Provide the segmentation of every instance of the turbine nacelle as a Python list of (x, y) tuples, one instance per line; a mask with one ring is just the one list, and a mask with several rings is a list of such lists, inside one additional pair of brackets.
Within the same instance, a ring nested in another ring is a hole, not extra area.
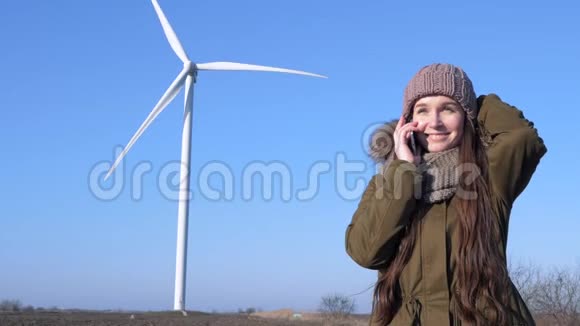
[(184, 66), (183, 70), (186, 71), (187, 71), (187, 73), (194, 76), (195, 77), (197, 73), (198, 69), (196, 64), (191, 61), (187, 61), (182, 65)]

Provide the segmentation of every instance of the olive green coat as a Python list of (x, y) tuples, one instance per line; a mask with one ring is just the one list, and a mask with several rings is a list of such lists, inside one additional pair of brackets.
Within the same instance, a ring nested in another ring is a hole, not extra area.
[[(411, 258), (404, 268), (399, 280), (403, 302), (390, 325), (459, 325), (459, 319), (454, 310), (453, 288), (456, 281), (456, 256), (458, 249), (458, 218), (454, 203), (457, 199), (453, 197), (449, 200), (428, 206), (426, 215), (419, 222), (419, 230)], [(496, 94), (478, 97), (479, 114), (477, 119), (482, 132), (490, 144), (486, 149), (489, 163), (489, 174), (492, 186), (492, 208), (498, 217), (497, 223), (502, 237), (496, 242), (505, 258), (510, 212), (514, 201), (527, 185), (541, 158), (547, 150), (532, 123), (525, 119), (521, 111), (505, 103)], [(384, 172), (373, 177), (365, 191), (346, 231), (346, 250), (350, 257), (362, 267), (382, 271), (386, 268), (397, 250), (402, 232), (407, 224), (411, 215), (415, 213), (419, 203), (414, 194), (414, 180), (419, 177), (415, 165), (405, 161), (396, 159), (389, 163)], [(513, 325), (520, 324), (515, 320), (525, 320), (525, 325), (535, 325), (534, 319), (511, 281), (511, 308), (520, 316), (513, 316)], [(378, 325), (377, 321), (373, 318), (370, 325)]]

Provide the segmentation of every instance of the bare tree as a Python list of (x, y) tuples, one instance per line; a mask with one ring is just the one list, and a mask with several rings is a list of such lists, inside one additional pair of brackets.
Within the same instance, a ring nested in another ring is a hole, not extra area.
[(355, 311), (356, 307), (354, 299), (344, 295), (338, 294), (331, 294), (322, 297), (320, 305), (319, 310), (326, 318), (331, 319), (344, 319), (351, 315)]
[(530, 262), (513, 264), (509, 261), (508, 268), (511, 279), (529, 308), (537, 319), (551, 326), (563, 326), (580, 325), (580, 263), (576, 269), (571, 269), (563, 267), (553, 268), (551, 271), (545, 272), (537, 265)]
[(22, 303), (18, 300), (4, 300), (0, 301), (0, 311), (17, 312), (21, 310), (22, 308)]
[(527, 306), (532, 310), (534, 310), (536, 305), (535, 299), (537, 298), (541, 277), (541, 268), (537, 265), (531, 262), (524, 263), (522, 262), (515, 264), (510, 260), (508, 267), (508, 271), (511, 279)]
[(567, 326), (580, 325), (580, 268), (574, 271), (568, 269), (558, 268), (553, 270), (542, 278), (539, 284), (535, 305), (537, 313), (548, 316), (558, 325)]

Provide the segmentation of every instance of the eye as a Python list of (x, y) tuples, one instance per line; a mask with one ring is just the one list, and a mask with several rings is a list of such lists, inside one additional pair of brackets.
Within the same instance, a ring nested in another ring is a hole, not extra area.
[(422, 107), (417, 109), (416, 109), (415, 113), (418, 114), (425, 113), (426, 111), (426, 109)]
[(444, 109), (446, 111), (451, 112), (455, 112), (458, 110), (454, 107), (450, 106), (446, 106)]

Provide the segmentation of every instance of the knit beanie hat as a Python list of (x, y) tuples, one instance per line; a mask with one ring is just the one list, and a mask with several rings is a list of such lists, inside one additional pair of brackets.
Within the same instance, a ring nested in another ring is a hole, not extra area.
[(403, 114), (407, 120), (412, 116), (412, 110), (416, 101), (425, 96), (440, 95), (447, 96), (458, 102), (464, 110), (470, 122), (474, 122), (477, 116), (478, 109), (475, 92), (471, 81), (465, 72), (459, 67), (449, 64), (436, 63), (424, 67), (415, 74), (408, 84), (404, 92), (403, 105)]

